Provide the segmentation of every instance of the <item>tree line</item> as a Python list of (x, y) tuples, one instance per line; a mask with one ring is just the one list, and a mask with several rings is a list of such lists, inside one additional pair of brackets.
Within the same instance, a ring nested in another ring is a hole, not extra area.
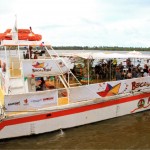
[(116, 46), (112, 47), (106, 46), (95, 46), (91, 47), (87, 46), (54, 46), (52, 47), (56, 50), (105, 50), (110, 51), (108, 50), (113, 51), (111, 50), (116, 51), (134, 51), (132, 50), (139, 51), (150, 51), (150, 47), (146, 48), (147, 47), (143, 48), (145, 47), (120, 47)]

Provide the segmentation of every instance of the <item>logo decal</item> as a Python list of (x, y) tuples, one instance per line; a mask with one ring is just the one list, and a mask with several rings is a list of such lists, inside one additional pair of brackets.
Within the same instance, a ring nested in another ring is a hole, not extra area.
[(44, 66), (44, 62), (42, 63), (36, 62), (36, 64), (32, 65), (34, 68), (43, 68)]
[(102, 97), (108, 96), (112, 96), (118, 94), (121, 84), (121, 83), (118, 84), (114, 86), (111, 86), (111, 85), (107, 83), (106, 87), (104, 91), (98, 92), (96, 93)]
[(47, 64), (43, 62), (33, 62), (32, 67), (33, 67), (32, 70), (33, 72), (37, 72), (50, 71), (52, 70), (52, 66), (51, 68), (49, 63), (47, 63)]
[(140, 99), (137, 104), (137, 108), (136, 108), (130, 112), (133, 113), (137, 110), (144, 108), (146, 108), (150, 106), (150, 98), (149, 96), (147, 103), (147, 105), (144, 99)]

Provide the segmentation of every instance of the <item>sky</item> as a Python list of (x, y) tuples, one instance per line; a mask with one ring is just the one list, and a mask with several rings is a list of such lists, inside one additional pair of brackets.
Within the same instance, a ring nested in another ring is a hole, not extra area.
[(14, 26), (15, 19), (15, 15), (17, 15), (17, 24), (18, 28), (27, 28), (32, 27), (32, 31), (37, 34), (41, 34), (43, 38), (42, 41), (50, 42), (52, 46), (110, 46), (133, 47), (150, 47), (150, 0), (0, 0), (0, 33), (4, 32), (5, 30)]

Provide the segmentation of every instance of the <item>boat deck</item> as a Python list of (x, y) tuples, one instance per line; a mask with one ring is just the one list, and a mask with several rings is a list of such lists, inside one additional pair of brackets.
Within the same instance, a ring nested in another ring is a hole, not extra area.
[[(11, 59), (11, 64), (12, 64), (9, 70), (10, 72), (10, 77), (13, 78), (21, 78), (21, 75), (20, 64), (17, 62), (14, 63), (13, 59)], [(55, 79), (55, 77), (52, 81), (48, 81), (50, 82), (46, 84), (48, 84), (50, 88), (44, 89), (46, 90), (59, 89), (61, 89), (59, 90), (64, 89), (64, 85), (60, 81), (59, 79)], [(98, 83), (105, 82), (106, 80), (98, 79), (90, 79), (88, 82), (87, 78), (82, 77), (80, 80), (79, 78), (79, 80), (82, 85)], [(26, 114), (30, 112), (34, 112), (38, 110), (36, 109), (32, 110), (24, 111), (16, 111), (6, 112), (6, 116), (10, 117), (11, 116), (13, 117), (14, 116), (22, 114)], [(65, 105), (70, 103), (66, 94), (62, 94), (64, 95), (59, 96), (57, 104), (57, 106), (60, 106)], [(70, 77), (69, 80), (70, 87), (74, 86), (78, 86), (81, 84), (79, 84), (75, 81), (76, 80)], [(3, 105), (4, 105), (4, 93), (2, 89), (0, 89), (0, 104)], [(48, 107), (42, 107), (43, 110), (47, 108)], [(68, 82), (67, 76), (63, 76), (67, 78), (66, 79)], [(115, 80), (114, 78), (113, 80)], [(51, 107), (53, 107), (52, 105)], [(107, 80), (108, 81), (108, 78)]]

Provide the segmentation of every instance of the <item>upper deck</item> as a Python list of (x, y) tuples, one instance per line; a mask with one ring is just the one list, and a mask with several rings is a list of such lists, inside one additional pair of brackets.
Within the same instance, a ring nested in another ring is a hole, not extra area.
[[(61, 95), (66, 97), (67, 95), (67, 88), (73, 85), (75, 86), (77, 85), (81, 85), (80, 83), (72, 73), (65, 63), (58, 55), (53, 49), (50, 44), (39, 41), (25, 41), (17, 40), (19, 41), (7, 40), (3, 40), (5, 41), (1, 41), (0, 49), (1, 59), (0, 57), (1, 66), (1, 70), (0, 74), (1, 80), (1, 87), (0, 85), (1, 91), (1, 97), (5, 97), (2, 95), (14, 95), (28, 93), (32, 93), (36, 92), (49, 90), (54, 89), (61, 89)], [(71, 81), (66, 79), (69, 77), (71, 78), (75, 78), (70, 82)]]
[(19, 41), (11, 40), (3, 40), (2, 42), (1, 40), (0, 49), (1, 56), (0, 61), (1, 59), (2, 72), (3, 70), (5, 71), (6, 69), (10, 71), (10, 77), (21, 77), (21, 66), (22, 60), (27, 59), (28, 52), (29, 48), (29, 47), (33, 46), (32, 55), (33, 56), (28, 56), (28, 60), (29, 58), (30, 57), (32, 60), (36, 55), (36, 58), (41, 59), (45, 59), (47, 57), (48, 60), (50, 57), (50, 56), (47, 52), (45, 56), (45, 53), (48, 49), (47, 50), (43, 47), (47, 46), (47, 48), (51, 48), (51, 45), (47, 43), (47, 44), (42, 43), (42, 41), (33, 41), (17, 40)]

